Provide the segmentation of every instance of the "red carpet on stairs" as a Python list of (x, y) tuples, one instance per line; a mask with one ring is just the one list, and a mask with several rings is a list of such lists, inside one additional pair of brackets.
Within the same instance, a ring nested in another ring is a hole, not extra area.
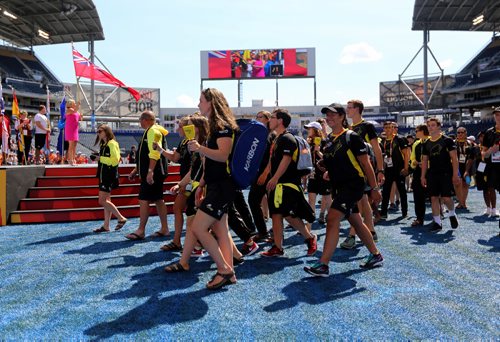
[[(98, 180), (96, 176), (96, 167), (86, 165), (81, 167), (62, 166), (45, 168), (45, 175), (37, 178), (36, 185), (29, 189), (27, 196), (19, 202), (18, 209), (10, 214), (10, 223), (39, 223), (102, 220), (104, 212), (102, 208), (98, 203)], [(120, 180), (120, 187), (112, 192), (112, 201), (125, 217), (139, 217), (139, 212), (138, 194), (139, 190), (139, 179), (132, 181), (128, 180), (128, 174), (132, 171), (133, 166), (119, 166)], [(180, 180), (179, 169), (178, 165), (169, 165), (169, 174), (163, 185), (168, 212), (171, 213), (174, 199), (167, 191)], [(150, 206), (150, 215), (157, 215), (154, 204)]]

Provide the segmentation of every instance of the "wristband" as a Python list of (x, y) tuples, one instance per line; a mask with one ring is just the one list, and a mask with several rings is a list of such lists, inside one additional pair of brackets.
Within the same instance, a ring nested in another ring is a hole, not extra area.
[(373, 191), (380, 191), (380, 187), (378, 186), (376, 186), (370, 189)]
[(385, 174), (384, 170), (377, 170), (376, 172), (377, 176), (379, 173)]
[(153, 172), (153, 170), (152, 169), (148, 169), (148, 172)]

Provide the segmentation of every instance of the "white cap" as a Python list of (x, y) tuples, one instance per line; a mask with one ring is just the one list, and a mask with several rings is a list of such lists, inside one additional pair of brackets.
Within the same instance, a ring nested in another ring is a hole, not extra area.
[(314, 128), (320, 130), (323, 128), (321, 127), (320, 123), (313, 121), (315, 122), (311, 122), (303, 126), (306, 128)]

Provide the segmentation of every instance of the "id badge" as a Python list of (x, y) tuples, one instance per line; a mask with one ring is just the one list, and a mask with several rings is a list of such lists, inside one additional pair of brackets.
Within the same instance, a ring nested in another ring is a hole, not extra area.
[(393, 167), (393, 162), (391, 157), (385, 157), (384, 160), (385, 165), (388, 167)]
[(466, 163), (466, 156), (463, 154), (462, 153), (459, 157), (459, 163)]
[(500, 151), (498, 151), (493, 154), (492, 153), (491, 159), (492, 163), (500, 163)]
[(480, 162), (477, 168), (477, 171), (480, 172), (484, 173), (486, 165), (486, 163), (484, 162)]

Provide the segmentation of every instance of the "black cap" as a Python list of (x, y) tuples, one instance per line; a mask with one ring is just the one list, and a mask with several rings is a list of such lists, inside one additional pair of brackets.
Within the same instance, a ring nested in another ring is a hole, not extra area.
[(341, 104), (335, 103), (333, 103), (328, 106), (321, 109), (321, 113), (326, 114), (327, 111), (332, 111), (330, 112), (337, 113), (342, 115), (346, 115), (346, 112), (344, 108)]

